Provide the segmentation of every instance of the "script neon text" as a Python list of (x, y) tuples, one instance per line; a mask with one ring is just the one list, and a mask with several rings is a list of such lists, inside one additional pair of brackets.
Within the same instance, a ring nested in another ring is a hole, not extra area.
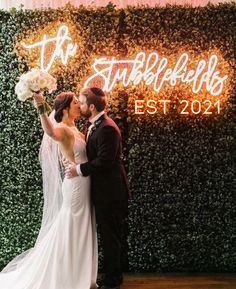
[(95, 73), (86, 80), (84, 84), (84, 87), (90, 86), (92, 82), (99, 78), (103, 84), (103, 91), (110, 92), (119, 80), (125, 88), (129, 85), (139, 85), (142, 81), (148, 86), (152, 86), (153, 90), (158, 93), (166, 83), (173, 87), (178, 85), (178, 83), (184, 83), (190, 85), (193, 93), (198, 94), (203, 87), (213, 96), (217, 96), (223, 91), (224, 83), (228, 76), (226, 75), (221, 76), (219, 70), (217, 70), (218, 60), (217, 55), (213, 54), (209, 57), (208, 61), (203, 59), (199, 60), (194, 69), (188, 69), (188, 65), (190, 59), (188, 53), (183, 53), (177, 60), (175, 64), (171, 67), (166, 57), (160, 57), (157, 52), (153, 52), (148, 55), (144, 52), (139, 52), (133, 60), (117, 60), (114, 56), (109, 60), (107, 57), (97, 58), (92, 66)]
[[(71, 43), (72, 39), (69, 35), (69, 30), (67, 26), (66, 25), (62, 25), (58, 30), (56, 37), (51, 38), (47, 38), (47, 35), (44, 34), (41, 41), (31, 44), (23, 44), (23, 47), (27, 49), (34, 49), (38, 47), (40, 48), (40, 69), (44, 72), (48, 72), (51, 68), (56, 59), (59, 58), (64, 66), (65, 65), (66, 65), (68, 61), (69, 57), (75, 56), (77, 48), (77, 44), (75, 44)], [(45, 58), (45, 53), (46, 49), (49, 44), (54, 44), (55, 48), (52, 52), (49, 58), (48, 62), (47, 64)], [(68, 42), (65, 49), (63, 49), (63, 44), (64, 46), (66, 42)]]

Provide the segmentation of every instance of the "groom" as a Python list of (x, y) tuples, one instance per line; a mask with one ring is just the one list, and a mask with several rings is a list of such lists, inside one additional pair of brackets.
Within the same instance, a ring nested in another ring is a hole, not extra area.
[(122, 266), (122, 241), (124, 230), (125, 219), (127, 214), (127, 206), (129, 194), (126, 175), (122, 158), (122, 151), (121, 134), (119, 129), (112, 119), (107, 116), (104, 111), (106, 104), (106, 98), (104, 92), (99, 88), (94, 87), (82, 89), (79, 98), (81, 114), (85, 116), (89, 121), (90, 125), (86, 134), (85, 134), (87, 145), (86, 144), (88, 162), (67, 168), (66, 173), (68, 178), (80, 175), (86, 176), (91, 175), (91, 195), (95, 210), (97, 223), (104, 255), (104, 277), (99, 285), (101, 289), (119, 289), (123, 281)]

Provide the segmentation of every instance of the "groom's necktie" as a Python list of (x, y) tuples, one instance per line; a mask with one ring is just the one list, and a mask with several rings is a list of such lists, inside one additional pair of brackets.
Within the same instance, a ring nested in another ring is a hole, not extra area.
[(85, 140), (87, 140), (87, 138), (88, 130), (92, 123), (88, 121), (87, 121), (84, 126), (84, 128)]

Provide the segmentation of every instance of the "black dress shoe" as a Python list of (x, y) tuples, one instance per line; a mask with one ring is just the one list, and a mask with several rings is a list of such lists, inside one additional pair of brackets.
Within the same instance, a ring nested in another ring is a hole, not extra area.
[(99, 288), (104, 289), (120, 289), (120, 285), (118, 285), (114, 287), (106, 286), (107, 285), (103, 285)]
[(99, 289), (120, 289), (120, 286), (123, 282), (123, 277), (122, 275), (118, 276), (112, 276), (102, 275), (101, 277), (97, 279), (97, 284)]
[(96, 283), (99, 289), (100, 287), (101, 289), (101, 287), (103, 284), (103, 280), (102, 279), (98, 279), (96, 282)]

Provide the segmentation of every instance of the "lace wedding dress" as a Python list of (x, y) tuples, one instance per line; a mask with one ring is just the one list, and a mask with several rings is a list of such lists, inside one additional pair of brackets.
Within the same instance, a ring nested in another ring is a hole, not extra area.
[[(38, 238), (34, 247), (21, 255), (8, 264), (4, 270), (0, 273), (0, 289), (85, 289), (96, 288), (97, 266), (97, 241), (94, 212), (90, 200), (90, 177), (79, 176), (71, 179), (65, 178), (58, 190), (61, 188), (61, 199), (52, 211), (49, 204), (49, 198), (45, 199), (44, 215), (42, 225)], [(86, 153), (86, 144), (74, 129), (75, 140), (74, 147), (74, 156), (77, 163), (85, 162), (87, 160)], [(55, 170), (52, 167), (47, 174), (54, 174)], [(54, 199), (50, 196), (50, 201), (56, 202), (59, 198)], [(56, 176), (52, 175), (51, 180), (55, 181)], [(51, 150), (47, 157), (51, 156), (52, 152)], [(55, 186), (51, 190), (55, 189)]]

